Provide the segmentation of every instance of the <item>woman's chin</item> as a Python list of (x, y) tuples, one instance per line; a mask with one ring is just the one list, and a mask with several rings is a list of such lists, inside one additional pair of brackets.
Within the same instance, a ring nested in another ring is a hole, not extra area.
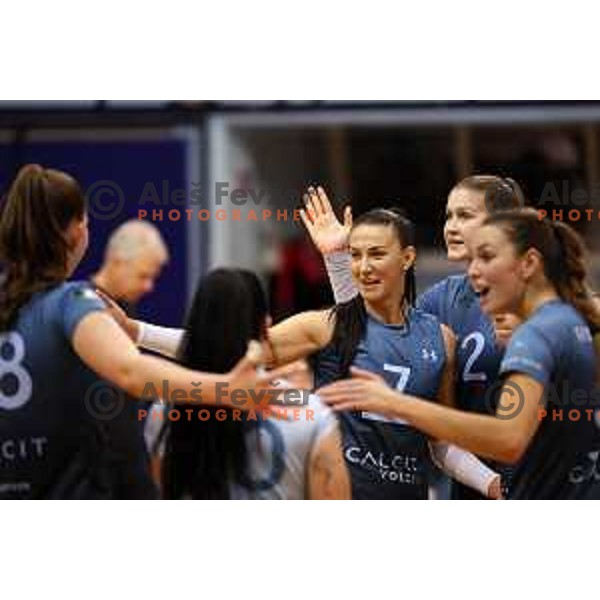
[(488, 298), (480, 298), (480, 305), (482, 312), (486, 314), (488, 317), (492, 318), (496, 315), (505, 313), (510, 312), (510, 309), (507, 305), (497, 301), (491, 300)]
[(447, 248), (447, 260), (450, 262), (465, 262), (469, 260), (467, 249), (463, 246), (451, 246)]
[(496, 342), (500, 347), (505, 348), (510, 340), (513, 332), (510, 330), (496, 330), (495, 333)]
[(364, 301), (370, 304), (374, 304), (378, 303), (381, 299), (381, 294), (376, 291), (372, 290), (366, 290), (362, 289), (360, 293)]

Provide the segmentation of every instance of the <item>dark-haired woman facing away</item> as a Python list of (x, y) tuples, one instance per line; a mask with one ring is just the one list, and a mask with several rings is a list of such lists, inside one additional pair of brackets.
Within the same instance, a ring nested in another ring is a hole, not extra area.
[[(233, 409), (211, 409), (209, 417), (167, 421), (166, 446), (162, 472), (163, 491), (166, 498), (219, 499), (347, 499), (350, 495), (347, 472), (342, 458), (337, 421), (330, 410), (314, 397), (305, 393), (306, 404), (272, 405), (267, 408), (268, 414), (262, 407), (251, 420), (251, 412), (241, 415)], [(226, 372), (244, 355), (249, 339), (267, 340), (268, 311), (266, 296), (256, 275), (247, 271), (232, 269), (221, 269), (212, 272), (200, 281), (187, 320), (184, 336), (179, 351), (179, 361), (188, 368)]]
[[(160, 389), (164, 380), (190, 394), (194, 389), (190, 382), (202, 380), (204, 402), (214, 401), (217, 383), (226, 381), (237, 387), (257, 383), (256, 368), (246, 358), (228, 374), (215, 376), (195, 372), (153, 357), (143, 356), (106, 310), (106, 305), (85, 282), (67, 282), (85, 253), (88, 243), (88, 225), (85, 199), (78, 183), (67, 174), (35, 165), (27, 165), (20, 170), (10, 189), (2, 211), (0, 226), (0, 259), (4, 268), (0, 293), (0, 498), (148, 498), (156, 495), (148, 471), (142, 435), (131, 409), (135, 402), (126, 400), (123, 393), (139, 398), (148, 382)], [(114, 401), (112, 414), (106, 415), (107, 397)]]

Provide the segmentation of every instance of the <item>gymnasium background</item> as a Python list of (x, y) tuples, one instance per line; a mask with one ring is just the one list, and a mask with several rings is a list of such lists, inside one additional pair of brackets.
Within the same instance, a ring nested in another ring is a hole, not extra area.
[[(534, 206), (563, 211), (563, 219), (581, 230), (591, 250), (595, 284), (599, 286), (600, 172), (600, 102), (430, 102), (410, 103), (295, 101), (228, 102), (42, 101), (38, 102), (0, 102), (0, 196), (4, 196), (11, 180), (22, 163), (35, 162), (72, 173), (91, 194), (102, 192), (91, 215), (91, 246), (77, 276), (86, 277), (99, 267), (108, 235), (121, 223), (145, 210), (165, 238), (172, 257), (152, 293), (144, 298), (138, 310), (143, 318), (168, 325), (179, 325), (198, 277), (212, 267), (236, 265), (258, 271), (269, 286), (275, 318), (332, 302), (320, 258), (311, 247), (302, 224), (292, 220), (293, 210), (299, 206), (302, 192), (308, 184), (323, 184), (339, 209), (350, 200), (356, 215), (374, 206), (400, 204), (416, 222), (419, 235), (418, 277), (421, 290), (450, 271), (443, 254), (441, 232), (447, 194), (456, 181), (472, 173), (491, 172), (516, 179)], [(278, 209), (286, 212), (288, 219), (263, 218), (265, 209), (275, 215)], [(247, 191), (246, 199), (234, 201), (232, 190)], [(230, 218), (217, 220), (216, 210), (224, 209)], [(577, 221), (568, 218), (572, 209), (581, 213)], [(241, 221), (231, 219), (233, 209), (241, 212)], [(199, 210), (205, 211), (203, 221), (196, 217)], [(189, 207), (192, 218), (183, 217)], [(251, 211), (259, 216), (249, 220)]]

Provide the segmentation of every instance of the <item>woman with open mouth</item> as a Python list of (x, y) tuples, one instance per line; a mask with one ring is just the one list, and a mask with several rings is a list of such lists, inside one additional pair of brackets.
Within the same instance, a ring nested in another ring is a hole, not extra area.
[[(415, 302), (418, 308), (435, 316), (452, 330), (456, 337), (456, 403), (459, 408), (478, 413), (488, 413), (495, 408), (495, 399), (491, 398), (506, 340), (512, 332), (505, 329), (507, 324), (517, 324), (514, 318), (501, 319), (497, 324), (481, 310), (479, 300), (466, 273), (447, 277), (420, 295)], [(517, 185), (513, 181), (493, 176), (481, 175), (466, 178), (455, 186), (448, 197), (444, 234), (448, 261), (469, 264), (472, 238), (491, 212), (522, 206), (523, 200)], [(311, 188), (305, 197), (306, 211), (301, 215), (314, 243), (324, 256), (327, 269), (337, 302), (346, 302), (358, 293), (350, 272), (350, 256), (348, 252), (348, 234), (352, 221), (351, 211), (347, 206), (343, 225), (337, 220), (326, 194), (322, 188)], [(481, 499), (482, 495), (456, 482), (452, 487), (452, 497), (456, 499)], [(504, 492), (507, 491), (512, 469), (489, 463), (493, 468), (502, 472)]]
[(335, 383), (320, 390), (319, 396), (337, 410), (362, 410), (402, 419), (430, 436), (456, 444), (478, 455), (502, 462), (518, 464), (513, 477), (510, 498), (519, 499), (600, 498), (600, 482), (598, 464), (600, 441), (594, 385), (596, 365), (592, 333), (600, 327), (600, 312), (587, 284), (583, 244), (575, 232), (563, 223), (539, 219), (536, 210), (522, 210), (495, 214), (488, 218), (473, 238), (474, 254), (469, 273), (474, 291), (480, 296), (482, 309), (490, 314), (514, 313), (524, 322), (511, 338), (500, 367), (499, 398), (496, 416), (480, 415), (449, 409), (389, 388), (379, 377), (364, 371), (354, 371), (355, 379)]

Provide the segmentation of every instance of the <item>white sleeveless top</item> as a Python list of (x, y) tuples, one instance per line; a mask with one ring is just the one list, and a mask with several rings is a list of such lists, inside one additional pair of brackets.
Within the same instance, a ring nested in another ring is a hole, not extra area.
[(246, 436), (249, 468), (242, 481), (231, 484), (231, 499), (305, 499), (308, 495), (308, 471), (311, 452), (316, 443), (338, 423), (332, 411), (314, 395), (310, 395), (308, 405), (299, 407), (288, 406), (279, 408), (271, 407), (273, 415), (264, 420), (258, 420), (255, 427), (250, 428)]

